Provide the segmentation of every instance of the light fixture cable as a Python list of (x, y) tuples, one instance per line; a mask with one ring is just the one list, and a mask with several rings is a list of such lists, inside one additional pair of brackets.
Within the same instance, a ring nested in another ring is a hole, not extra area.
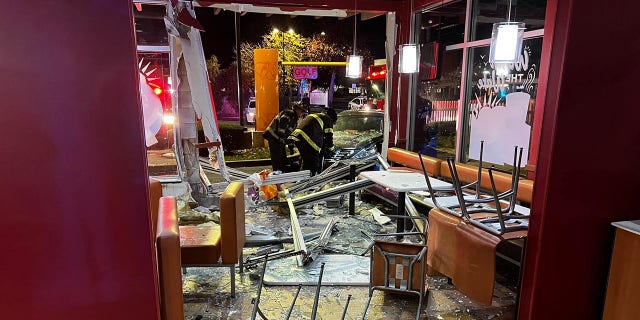
[(414, 32), (415, 28), (415, 15), (413, 9), (414, 5), (414, 1), (412, 0), (410, 2), (410, 16), (411, 14), (410, 23), (411, 28), (410, 31), (410, 44), (415, 43), (415, 36)]
[(356, 46), (357, 28), (357, 0), (354, 0), (354, 28), (353, 47), (353, 55), (356, 55)]

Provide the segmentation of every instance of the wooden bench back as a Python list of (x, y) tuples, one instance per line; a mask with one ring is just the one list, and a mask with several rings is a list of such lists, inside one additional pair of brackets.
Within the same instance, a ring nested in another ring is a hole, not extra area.
[(243, 247), (246, 242), (245, 227), (245, 215), (244, 184), (240, 182), (232, 182), (224, 191), (220, 199), (220, 222), (221, 244), (221, 255), (223, 264), (236, 264), (241, 256)]
[[(398, 148), (389, 148), (387, 159), (392, 162), (400, 164), (413, 169), (422, 170), (418, 154), (414, 152)], [(441, 177), (451, 179), (451, 174), (446, 161), (423, 155), (425, 166), (428, 173), (435, 177)], [(464, 183), (469, 183), (477, 180), (478, 170), (477, 166), (457, 163), (456, 166), (460, 180)], [(526, 179), (520, 179), (518, 185), (518, 190), (517, 199), (522, 202), (530, 204), (532, 200), (533, 186), (533, 181)], [(496, 186), (497, 192), (503, 192), (511, 188), (511, 175), (500, 172), (494, 172), (493, 176)], [(482, 176), (481, 187), (486, 190), (491, 190), (491, 185), (487, 169), (482, 171)]]
[(155, 237), (156, 233), (158, 217), (158, 213), (159, 201), (162, 196), (162, 186), (160, 182), (149, 177), (149, 200), (151, 221), (151, 225), (154, 237)]
[[(407, 167), (422, 171), (420, 160), (417, 153), (413, 152), (403, 149), (392, 147), (394, 148), (389, 148), (387, 157), (388, 161), (390, 161), (394, 163), (401, 164)], [(437, 177), (441, 175), (441, 166), (442, 160), (436, 158), (425, 156), (423, 155), (424, 162), (426, 170), (431, 176)]]
[(158, 275), (160, 291), (160, 307), (162, 320), (184, 320), (182, 292), (182, 278), (180, 252), (180, 238), (178, 228), (178, 223), (177, 206), (175, 197), (161, 197), (159, 201), (156, 243), (156, 252), (158, 267)]

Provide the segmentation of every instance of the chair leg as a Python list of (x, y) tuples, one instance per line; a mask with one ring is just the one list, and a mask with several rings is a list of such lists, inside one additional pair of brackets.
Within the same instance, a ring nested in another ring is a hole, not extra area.
[(234, 298), (235, 296), (235, 275), (234, 268), (235, 270), (235, 265), (232, 265), (228, 268), (230, 268), (231, 286), (231, 293)]
[(243, 253), (241, 250), (239, 260), (239, 273), (242, 274), (243, 272), (243, 264), (244, 266), (243, 259)]
[(418, 309), (416, 313), (416, 320), (419, 320), (422, 309), (423, 300), (423, 296), (421, 295), (419, 299)]
[(362, 320), (364, 320), (366, 317), (367, 312), (371, 301), (372, 299), (373, 291), (374, 290), (370, 289), (369, 296), (368, 300), (365, 306), (364, 312), (362, 318)]
[(187, 273), (187, 268), (186, 267), (182, 267), (182, 273), (185, 274)]

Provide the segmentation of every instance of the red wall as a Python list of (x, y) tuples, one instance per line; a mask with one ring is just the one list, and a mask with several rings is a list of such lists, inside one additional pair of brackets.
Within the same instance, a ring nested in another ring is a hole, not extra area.
[(154, 260), (147, 201), (146, 158), (144, 150), (136, 73), (136, 58), (130, 1), (95, 0), (91, 1), (65, 1), (32, 0), (3, 2), (0, 23), (0, 140), (0, 188), (2, 215), (0, 230), (2, 245), (0, 292), (0, 319), (157, 319), (158, 315)]
[(612, 221), (640, 218), (640, 211), (637, 205), (640, 176), (638, 161), (632, 154), (637, 153), (640, 137), (638, 91), (637, 76), (640, 72), (640, 34), (637, 24), (637, 8), (631, 8), (636, 1), (628, 0), (605, 4), (600, 0), (548, 0), (547, 18), (545, 28), (545, 43), (551, 41), (548, 77), (532, 208), (532, 213), (521, 294), (519, 319), (599, 319), (602, 313), (613, 238)]

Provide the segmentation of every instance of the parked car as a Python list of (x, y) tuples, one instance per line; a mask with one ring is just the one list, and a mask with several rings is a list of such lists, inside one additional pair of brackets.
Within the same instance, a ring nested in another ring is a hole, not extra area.
[(333, 128), (333, 139), (335, 150), (333, 157), (327, 160), (331, 162), (347, 158), (360, 158), (374, 153), (380, 149), (383, 141), (384, 113), (376, 110), (347, 110), (338, 114), (338, 118)]
[(248, 103), (246, 108), (245, 109), (245, 115), (247, 123), (251, 123), (254, 124), (255, 122), (256, 108), (256, 103), (255, 98), (251, 98)]
[(348, 104), (349, 109), (352, 110), (362, 110), (367, 103), (367, 98), (364, 96), (360, 96), (352, 99)]

